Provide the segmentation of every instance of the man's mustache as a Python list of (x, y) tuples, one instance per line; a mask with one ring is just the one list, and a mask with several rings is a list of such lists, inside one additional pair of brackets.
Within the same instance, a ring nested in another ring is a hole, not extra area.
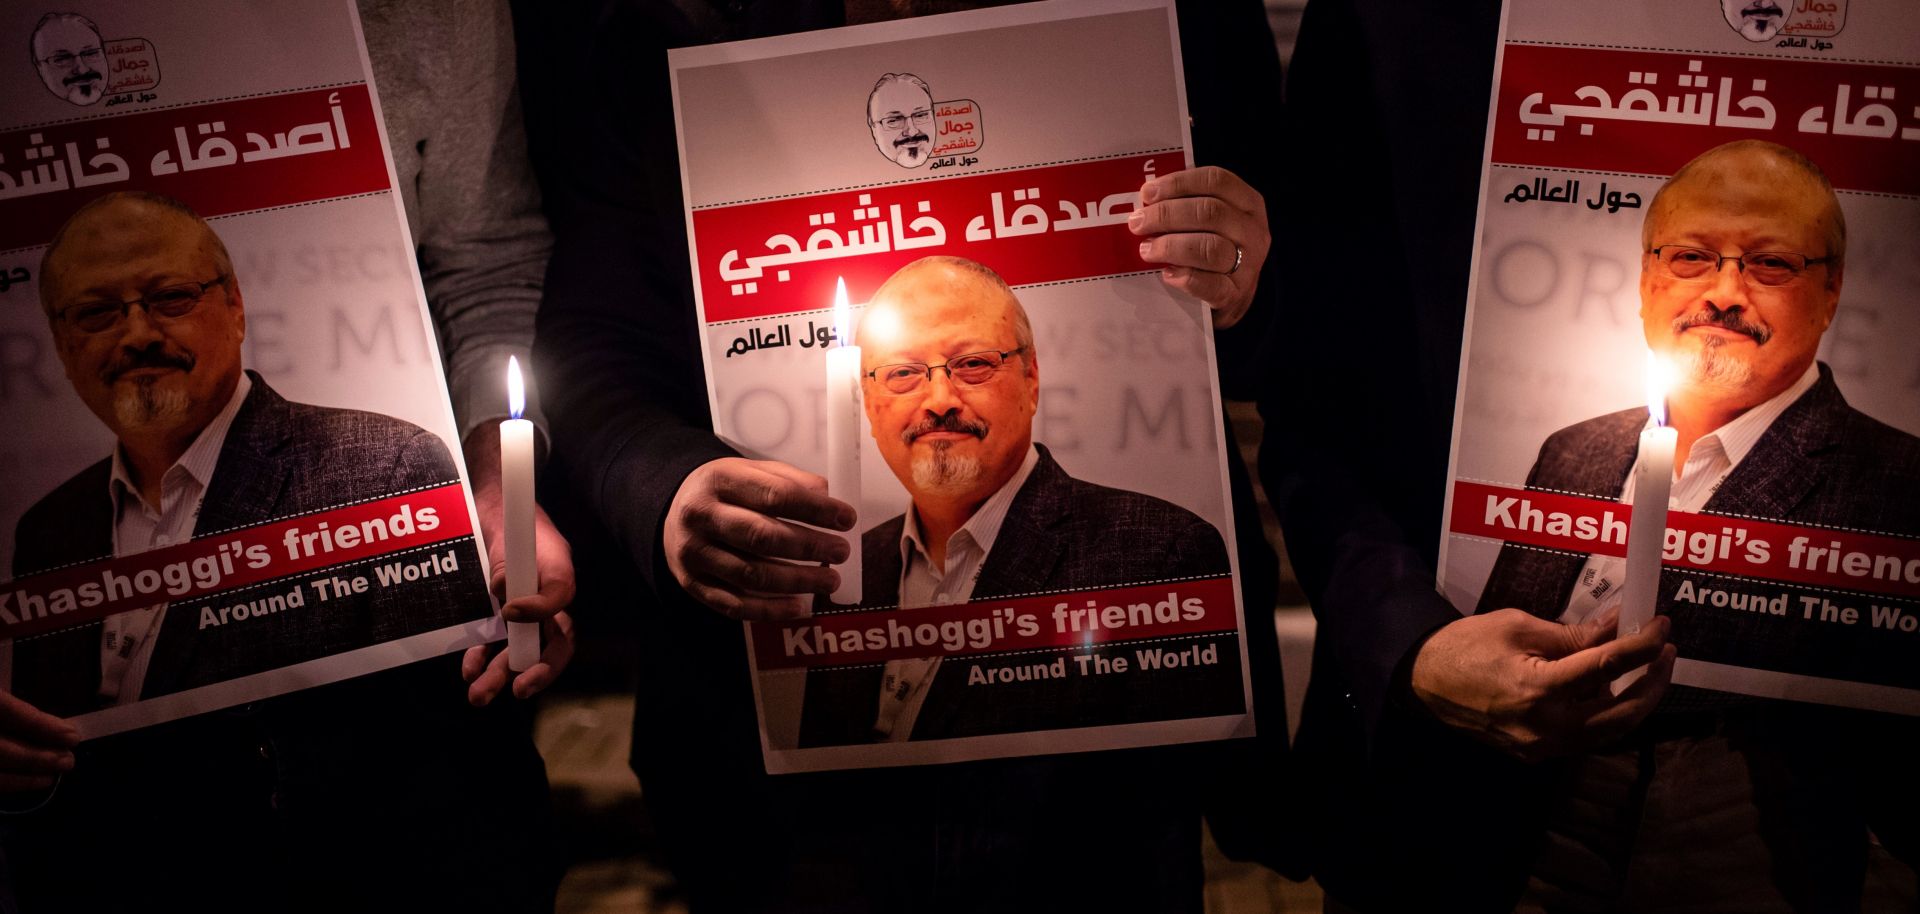
[(1762, 346), (1770, 340), (1772, 333), (1768, 327), (1745, 320), (1742, 308), (1731, 308), (1724, 311), (1710, 307), (1701, 311), (1677, 319), (1672, 326), (1677, 335), (1695, 327), (1712, 327), (1746, 335)]
[(1742, 16), (1756, 16), (1769, 17), (1782, 15), (1781, 7), (1769, 0), (1761, 0), (1763, 1), (1750, 4), (1742, 10)]
[(95, 81), (102, 79), (102, 75), (95, 71), (88, 70), (75, 73), (63, 79), (63, 85), (71, 86), (82, 82)]
[(111, 383), (126, 373), (144, 368), (172, 368), (184, 371), (191, 371), (197, 362), (190, 353), (169, 351), (157, 345), (144, 349), (124, 353), (102, 371), (102, 378)]
[(922, 435), (934, 432), (948, 432), (969, 434), (983, 439), (989, 430), (989, 425), (984, 421), (965, 419), (953, 412), (939, 415), (930, 415), (899, 433), (904, 443), (911, 443)]
[(923, 133), (917, 133), (915, 134), (903, 137), (894, 141), (896, 148), (915, 143), (923, 143), (930, 142), (929, 137)]

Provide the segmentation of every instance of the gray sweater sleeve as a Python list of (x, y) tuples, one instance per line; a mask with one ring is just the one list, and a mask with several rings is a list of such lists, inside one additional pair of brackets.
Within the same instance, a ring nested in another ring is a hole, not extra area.
[[(360, 0), (359, 7), (395, 168), (447, 374), (453, 408), (462, 440), (477, 426), (506, 416), (504, 379), (508, 356), (517, 356), (526, 369), (552, 241), (529, 162), (516, 79), (512, 24), (505, 0), (410, 3), (403, 0)], [(545, 434), (534, 371), (529, 371), (529, 416)]]

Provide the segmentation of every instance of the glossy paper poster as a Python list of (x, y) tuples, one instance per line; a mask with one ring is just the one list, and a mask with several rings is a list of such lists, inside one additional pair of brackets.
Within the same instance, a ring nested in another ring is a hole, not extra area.
[[(780, 460), (828, 478), (831, 492), (858, 505), (858, 562), (841, 567), (851, 587), (798, 622), (747, 626), (768, 767), (773, 772), (936, 762), (1213, 739), (1252, 733), (1210, 324), (1201, 302), (1166, 290), (1124, 224), (1144, 180), (1190, 163), (1177, 37), (1170, 3), (1032, 4), (673, 52), (672, 61), (694, 270), (715, 430), (748, 456)], [(838, 280), (849, 290), (849, 314), (837, 323), (830, 309)], [(938, 561), (932, 542), (965, 521)]]
[(373, 671), (476, 644), (495, 628), (441, 370), (384, 144), (382, 123), (352, 3), (161, 5), (94, 0), (78, 6), (9, 5), (0, 29), (33, 55), (9, 55), (0, 74), (0, 420), (0, 464), (7, 482), (0, 494), (0, 686), (98, 736)]
[[(1677, 684), (1748, 694), (1920, 714), (1920, 487), (1914, 484), (1920, 420), (1920, 44), (1920, 10), (1910, 4), (1847, 0), (1820, 3), (1646, 2), (1598, 8), (1519, 0), (1507, 4), (1495, 86), (1443, 551), (1442, 589), (1461, 611), (1515, 605), (1551, 618), (1578, 618), (1621, 597), (1631, 504), (1621, 502), (1653, 401), (1668, 409), (1675, 435), (1709, 442), (1674, 480), (1655, 608), (1673, 619)], [(1667, 396), (1647, 394), (1649, 364), (1666, 376)]]

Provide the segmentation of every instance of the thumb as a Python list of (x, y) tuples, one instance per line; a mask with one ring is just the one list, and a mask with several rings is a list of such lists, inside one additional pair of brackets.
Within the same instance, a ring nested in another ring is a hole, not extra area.
[(1607, 641), (1601, 644), (1578, 651), (1548, 664), (1548, 686), (1586, 691), (1604, 686), (1627, 671), (1653, 662), (1661, 657), (1671, 624), (1667, 617), (1657, 617), (1639, 632)]
[(1617, 599), (1607, 604), (1603, 610), (1570, 627), (1569, 633), (1573, 642), (1570, 654), (1576, 652), (1598, 646), (1614, 639), (1617, 632), (1620, 604)]
[(780, 461), (770, 460), (754, 461), (756, 468), (796, 483), (809, 490), (824, 494), (828, 489), (827, 481), (825, 477)]

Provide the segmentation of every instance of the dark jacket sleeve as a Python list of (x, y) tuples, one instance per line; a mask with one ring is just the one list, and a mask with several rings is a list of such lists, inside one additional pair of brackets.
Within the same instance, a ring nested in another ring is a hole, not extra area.
[[(1263, 195), (1271, 215), (1283, 184), (1281, 152), (1288, 137), (1282, 100), (1282, 70), (1263, 4), (1238, 0), (1183, 0), (1176, 4), (1195, 165), (1218, 166), (1234, 173)], [(1285, 251), (1275, 242), (1262, 266), (1262, 280), (1246, 316), (1234, 327), (1214, 332), (1223, 397), (1233, 400), (1254, 400), (1263, 369), (1257, 349), (1278, 308), (1281, 279), (1275, 268)]]
[(1316, 613), (1315, 696), (1326, 699), (1370, 741), (1406, 657), (1435, 629), (1459, 616), (1434, 588), (1484, 126), (1498, 13), (1496, 4), (1413, 5), (1326, 1), (1309, 7), (1298, 42), (1288, 98), (1290, 125), (1299, 141), (1288, 144), (1289, 193), (1273, 209), (1279, 247), (1287, 248), (1286, 297), (1266, 343), (1262, 476), (1285, 535), (1290, 559)]
[[(1227, 459), (1236, 542), (1227, 545), (1204, 521), (1179, 538), (1180, 565), (1201, 574), (1227, 566), (1224, 548), (1232, 548), (1238, 561), (1258, 738), (1212, 746), (1205, 763), (1211, 772), (1201, 798), (1210, 831), (1219, 847), (1231, 858), (1258, 861), (1297, 878), (1304, 875), (1304, 858), (1293, 845), (1297, 813), (1285, 792), (1289, 775), (1287, 705), (1271, 611), (1278, 601), (1278, 562), (1267, 540), (1231, 423), (1227, 424)], [(1281, 152), (1292, 138), (1282, 105), (1282, 68), (1263, 4), (1238, 0), (1182, 0), (1176, 3), (1194, 163), (1230, 170), (1264, 196), (1271, 224), (1287, 184)], [(1276, 233), (1250, 310), (1235, 327), (1215, 331), (1214, 341), (1222, 394), (1228, 400), (1254, 400), (1268, 368), (1259, 347), (1282, 299), (1284, 246)]]
[[(662, 14), (641, 4), (586, 4), (563, 15), (521, 16), (522, 71), (531, 148), (556, 241), (537, 324), (535, 355), (544, 373), (546, 401), (556, 454), (576, 499), (587, 507), (656, 592), (678, 589), (666, 574), (658, 539), (667, 508), (684, 477), (701, 464), (734, 453), (711, 432), (695, 311), (692, 300), (665, 52), (669, 39), (643, 19)], [(625, 51), (601, 44), (628, 41)]]
[[(460, 444), (481, 424), (507, 417), (502, 382), (510, 355), (526, 364), (551, 242), (529, 162), (515, 68), (509, 64), (515, 48), (507, 5), (499, 0), (459, 0), (431, 4), (389, 0), (362, 0), (359, 4), (368, 53), (381, 94), (382, 110), (400, 195), (406, 208), (426, 296), (441, 346)], [(526, 414), (544, 432), (546, 425), (538, 394), (539, 371), (530, 372)]]

